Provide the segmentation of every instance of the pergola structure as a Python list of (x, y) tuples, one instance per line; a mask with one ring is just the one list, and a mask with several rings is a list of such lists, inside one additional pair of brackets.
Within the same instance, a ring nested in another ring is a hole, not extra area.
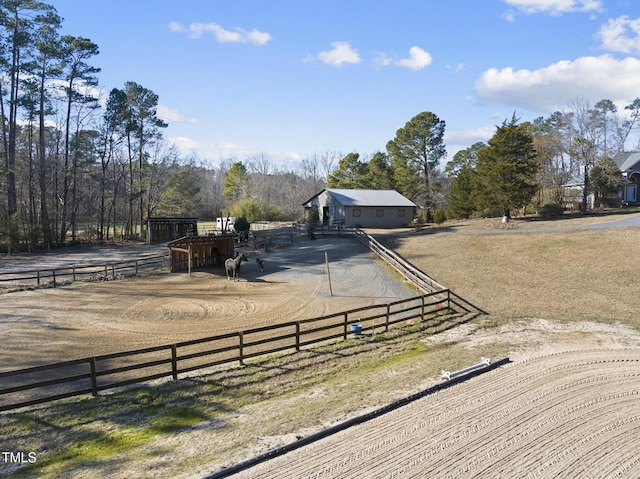
[(225, 235), (221, 236), (186, 236), (167, 243), (170, 251), (170, 270), (172, 273), (177, 272), (188, 272), (190, 276), (192, 268), (223, 265), (226, 259), (234, 257), (235, 248), (233, 235)]

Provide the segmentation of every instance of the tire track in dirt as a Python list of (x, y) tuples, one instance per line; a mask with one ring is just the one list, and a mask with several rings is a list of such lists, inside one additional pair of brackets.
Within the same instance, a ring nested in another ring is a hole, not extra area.
[(640, 349), (603, 349), (558, 353), (512, 364), (422, 399), (388, 414), (232, 476), (236, 478), (257, 478), (294, 477), (298, 478), (415, 477), (592, 477), (596, 472), (600, 477), (604, 471), (632, 478), (640, 466), (637, 455), (640, 417)]

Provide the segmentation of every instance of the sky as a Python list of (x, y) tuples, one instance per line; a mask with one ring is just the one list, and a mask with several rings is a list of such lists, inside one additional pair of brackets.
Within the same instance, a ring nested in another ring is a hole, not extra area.
[(227, 158), (237, 162), (264, 156), (278, 169), (293, 169), (302, 159), (327, 152), (356, 153), (366, 157), (384, 148), (413, 116), (428, 110), (446, 122), (445, 141), (448, 157), (478, 141), (489, 141), (497, 126), (514, 115), (525, 122), (561, 110), (578, 101), (593, 105), (604, 98), (613, 101), (624, 115), (624, 107), (640, 96), (640, 0), (179, 0), (48, 0), (64, 20), (61, 33), (90, 38), (101, 51), (90, 63), (100, 69), (100, 88), (107, 92), (132, 80), (159, 95), (158, 116), (169, 123), (163, 135), (182, 152), (214, 165)]

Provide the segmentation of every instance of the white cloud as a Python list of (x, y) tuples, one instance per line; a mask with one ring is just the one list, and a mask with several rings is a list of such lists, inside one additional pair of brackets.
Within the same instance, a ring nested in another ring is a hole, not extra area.
[(173, 137), (168, 139), (170, 143), (174, 144), (182, 154), (187, 155), (194, 154), (201, 158), (215, 163), (228, 159), (232, 159), (235, 161), (242, 161), (263, 155), (268, 158), (274, 167), (285, 170), (295, 168), (304, 157), (296, 152), (289, 151), (267, 150), (246, 146), (239, 145), (229, 142), (204, 143), (185, 137)]
[(561, 61), (537, 70), (514, 70), (509, 67), (501, 69), (493, 68), (484, 72), (474, 85), (481, 102), (489, 104), (500, 104), (536, 112), (546, 113), (558, 110), (577, 98), (582, 98), (596, 102), (602, 99), (609, 99), (616, 103), (625, 104), (638, 95), (638, 78), (640, 78), (640, 60), (632, 57), (621, 60), (615, 59), (608, 55), (604, 55), (597, 57), (583, 57), (573, 61)]
[(187, 119), (178, 110), (169, 108), (162, 105), (158, 105), (157, 110), (157, 116), (162, 120), (168, 123), (188, 122), (189, 123), (199, 123), (199, 120), (194, 118)]
[(408, 58), (399, 60), (395, 62), (395, 66), (405, 67), (415, 71), (420, 70), (431, 64), (432, 58), (430, 54), (424, 50), (416, 46), (412, 46), (409, 51), (410, 57)]
[(508, 4), (513, 6), (528, 14), (547, 12), (553, 15), (559, 15), (564, 13), (598, 11), (602, 10), (602, 4), (601, 0), (503, 0)]
[(494, 126), (485, 126), (478, 128), (445, 132), (444, 139), (447, 145), (468, 145), (467, 146), (481, 141), (486, 143), (495, 133), (496, 127)]
[(221, 43), (250, 43), (258, 45), (266, 44), (271, 38), (270, 34), (265, 32), (261, 32), (256, 29), (249, 31), (239, 28), (235, 28), (234, 31), (227, 30), (216, 23), (192, 23), (186, 26), (179, 22), (172, 22), (168, 25), (170, 31), (182, 33), (188, 33), (189, 37), (195, 39), (199, 38), (205, 33), (211, 33), (215, 36), (217, 41)]
[(386, 55), (386, 54), (382, 52), (377, 51), (376, 50), (375, 55), (373, 62), (375, 66), (380, 67), (385, 67), (389, 65), (394, 61)]
[(322, 63), (338, 66), (347, 63), (357, 64), (361, 62), (361, 60), (357, 50), (353, 49), (347, 42), (333, 42), (332, 45), (333, 49), (328, 51), (323, 51), (318, 54), (318, 58)]
[(633, 53), (640, 54), (640, 18), (632, 19), (625, 15), (614, 19), (610, 19), (606, 24), (602, 25), (598, 33), (598, 37), (602, 40), (601, 48), (613, 51), (626, 53), (628, 54)]

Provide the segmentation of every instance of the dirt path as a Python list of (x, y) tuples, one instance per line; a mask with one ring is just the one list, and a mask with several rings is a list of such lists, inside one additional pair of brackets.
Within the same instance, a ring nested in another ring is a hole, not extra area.
[[(171, 343), (221, 334), (273, 323), (309, 318), (371, 304), (377, 304), (418, 295), (415, 291), (392, 277), (389, 271), (355, 240), (326, 238), (315, 241), (308, 241), (261, 256), (267, 263), (263, 274), (254, 263), (243, 263), (240, 282), (228, 281), (221, 270), (199, 271), (189, 277), (185, 274), (158, 274), (139, 278), (3, 294), (0, 304), (0, 334), (4, 340), (0, 355), (0, 370), (9, 370), (65, 360)], [(324, 258), (325, 251), (329, 256), (333, 293), (330, 297)]]

